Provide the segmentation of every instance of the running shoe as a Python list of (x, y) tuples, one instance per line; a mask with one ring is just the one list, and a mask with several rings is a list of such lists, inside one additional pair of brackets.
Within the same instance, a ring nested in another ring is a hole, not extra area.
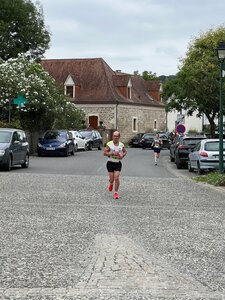
[(113, 184), (110, 183), (108, 187), (109, 192), (112, 192), (113, 188)]
[(118, 193), (114, 193), (114, 199), (118, 199), (119, 197)]

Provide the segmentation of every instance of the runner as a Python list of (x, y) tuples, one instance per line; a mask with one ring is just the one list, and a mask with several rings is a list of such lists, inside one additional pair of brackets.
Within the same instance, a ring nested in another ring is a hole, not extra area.
[(119, 141), (120, 137), (120, 133), (116, 130), (113, 134), (113, 140), (108, 142), (104, 150), (104, 156), (108, 157), (107, 165), (106, 166), (108, 171), (109, 177), (109, 184), (108, 189), (111, 193), (114, 185), (115, 190), (114, 193), (114, 198), (117, 199), (119, 198), (118, 192), (120, 183), (119, 178), (122, 167), (122, 165), (121, 161), (123, 158), (127, 153), (123, 143)]
[(159, 159), (161, 148), (161, 147), (163, 143), (159, 136), (159, 134), (157, 133), (155, 138), (152, 144), (153, 149), (154, 153), (155, 166), (156, 164), (157, 166), (157, 159)]

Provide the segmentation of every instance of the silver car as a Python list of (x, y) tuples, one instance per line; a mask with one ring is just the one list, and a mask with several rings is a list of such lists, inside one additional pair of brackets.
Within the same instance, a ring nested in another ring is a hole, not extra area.
[(74, 143), (76, 148), (76, 151), (81, 149), (85, 151), (88, 150), (88, 144), (87, 142), (78, 131), (74, 131), (72, 130), (70, 131), (72, 134), (74, 139)]
[[(203, 174), (205, 170), (215, 170), (219, 168), (219, 139), (204, 139), (199, 142), (195, 147), (192, 152), (189, 153), (188, 164), (188, 168), (189, 172), (194, 172), (192, 171), (197, 170), (199, 174)], [(223, 158), (224, 168), (225, 166), (225, 140), (223, 140)]]
[(20, 165), (24, 168), (28, 168), (29, 166), (29, 146), (25, 132), (23, 130), (11, 128), (0, 128), (0, 167), (4, 167), (7, 171), (10, 171), (13, 166), (16, 165)]

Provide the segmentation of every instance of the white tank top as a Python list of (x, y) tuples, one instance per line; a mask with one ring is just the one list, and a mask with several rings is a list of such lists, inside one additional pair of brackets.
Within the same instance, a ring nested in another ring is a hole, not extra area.
[[(117, 152), (119, 152), (119, 154), (122, 154), (123, 152), (124, 144), (121, 142), (120, 141), (118, 145), (116, 145), (112, 142), (114, 141), (109, 141), (107, 144), (107, 145), (110, 149), (111, 154), (112, 153)], [(120, 160), (117, 156), (113, 156), (113, 155), (109, 157), (108, 156), (108, 161), (117, 162), (121, 161)]]

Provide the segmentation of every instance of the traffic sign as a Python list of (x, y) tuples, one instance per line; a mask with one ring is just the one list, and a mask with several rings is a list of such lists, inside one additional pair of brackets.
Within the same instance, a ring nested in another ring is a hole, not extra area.
[(176, 127), (176, 132), (180, 134), (184, 134), (186, 130), (186, 127), (182, 124), (178, 124)]
[(177, 124), (184, 124), (185, 122), (185, 115), (183, 114), (178, 114), (177, 117)]

